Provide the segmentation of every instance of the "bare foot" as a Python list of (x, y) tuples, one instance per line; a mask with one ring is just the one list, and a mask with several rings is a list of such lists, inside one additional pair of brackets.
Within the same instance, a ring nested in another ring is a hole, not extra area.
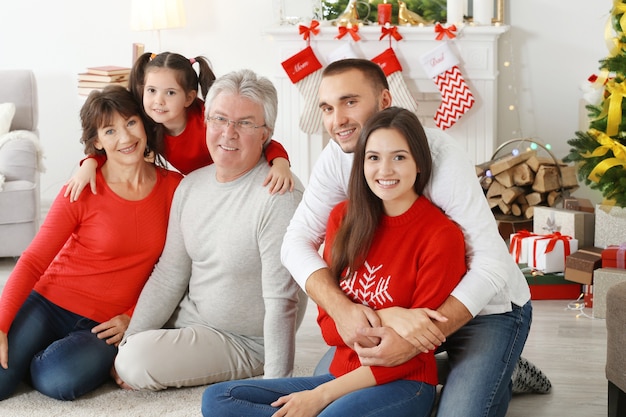
[(110, 374), (111, 376), (119, 387), (125, 390), (129, 390), (133, 392), (134, 388), (124, 382), (119, 376), (116, 370), (114, 365), (111, 369)]

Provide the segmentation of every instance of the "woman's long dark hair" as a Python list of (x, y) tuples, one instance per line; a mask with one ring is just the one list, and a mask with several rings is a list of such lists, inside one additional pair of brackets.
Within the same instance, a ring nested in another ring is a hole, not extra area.
[(419, 170), (414, 184), (414, 188), (417, 194), (421, 195), (430, 178), (432, 170), (432, 161), (426, 135), (422, 126), (415, 114), (405, 109), (394, 107), (390, 107), (377, 113), (365, 124), (359, 138), (354, 154), (354, 160), (349, 181), (347, 211), (332, 243), (330, 268), (333, 275), (339, 280), (346, 269), (353, 271), (357, 270), (364, 262), (383, 213), (383, 203), (370, 189), (365, 178), (364, 171), (365, 149), (370, 136), (375, 130), (384, 128), (397, 130), (407, 141), (408, 146)]

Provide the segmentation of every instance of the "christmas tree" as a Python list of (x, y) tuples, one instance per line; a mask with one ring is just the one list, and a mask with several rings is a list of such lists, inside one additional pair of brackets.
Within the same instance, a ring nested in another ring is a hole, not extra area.
[(594, 86), (602, 90), (599, 103), (586, 105), (590, 119), (589, 129), (585, 132), (579, 131), (575, 133), (576, 137), (566, 142), (572, 147), (565, 161), (577, 162), (578, 178), (593, 189), (599, 190), (606, 200), (607, 204), (614, 204), (621, 207), (626, 207), (626, 104), (624, 100), (626, 96), (626, 1), (616, 1), (611, 12), (611, 25), (615, 35), (612, 40), (612, 47), (608, 56), (600, 61), (600, 76), (593, 75), (589, 80)]

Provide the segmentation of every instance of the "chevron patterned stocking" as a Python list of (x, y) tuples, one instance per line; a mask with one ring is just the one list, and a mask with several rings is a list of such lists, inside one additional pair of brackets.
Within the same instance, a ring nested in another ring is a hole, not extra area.
[(440, 91), (442, 97), (442, 101), (435, 115), (434, 119), (438, 127), (444, 130), (454, 125), (462, 115), (466, 113), (473, 105), (475, 101), (473, 96), (463, 77), (459, 67), (459, 61), (448, 42), (443, 43), (420, 57), (423, 66), (428, 76), (432, 78)]
[(444, 72), (436, 76), (434, 80), (442, 95), (442, 101), (434, 117), (435, 122), (438, 127), (444, 130), (455, 124), (457, 120), (471, 108), (475, 101), (473, 96), (463, 77), (459, 68), (455, 65)]

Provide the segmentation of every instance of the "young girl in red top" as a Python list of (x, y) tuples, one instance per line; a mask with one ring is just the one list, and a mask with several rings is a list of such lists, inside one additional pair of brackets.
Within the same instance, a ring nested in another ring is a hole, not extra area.
[[(154, 130), (157, 138), (156, 148), (151, 150), (156, 157), (164, 157), (166, 161), (184, 175), (196, 169), (209, 165), (213, 162), (206, 143), (206, 126), (204, 112), (204, 101), (198, 96), (199, 90), (204, 98), (215, 77), (206, 58), (200, 56), (188, 59), (178, 53), (164, 52), (157, 55), (148, 52), (141, 55), (134, 64), (130, 74), (129, 88), (142, 107), (149, 124), (146, 128)], [(293, 189), (294, 182), (289, 166), (288, 155), (280, 143), (272, 140), (265, 149), (265, 154), (272, 167), (265, 182), (271, 192), (283, 192)], [(95, 167), (102, 164), (102, 159), (87, 158), (72, 178), (68, 181), (66, 195), (70, 195), (70, 201), (75, 201), (87, 184), (91, 185), (92, 192), (95, 192)], [(200, 67), (197, 74), (193, 67), (194, 63)]]
[[(340, 281), (340, 286), (353, 302), (366, 304), (377, 312), (384, 327), (394, 332), (394, 315), (401, 309), (425, 308), (436, 309), (446, 299), (465, 273), (465, 249), (462, 230), (421, 194), (430, 177), (432, 162), (426, 136), (416, 116), (408, 110), (392, 107), (376, 114), (364, 127), (357, 145), (348, 190), (348, 200), (335, 207), (329, 217), (324, 255), (332, 274)], [(422, 353), (394, 367), (362, 366), (357, 352), (361, 346), (350, 347), (343, 342), (331, 317), (320, 308), (318, 320), (325, 342), (337, 348), (328, 374), (310, 377), (226, 382), (208, 387), (203, 395), (202, 410), (204, 416), (241, 416), (332, 416), (409, 417), (430, 416), (436, 395), (437, 370), (433, 351)], [(398, 336), (398, 343), (410, 343)]]

